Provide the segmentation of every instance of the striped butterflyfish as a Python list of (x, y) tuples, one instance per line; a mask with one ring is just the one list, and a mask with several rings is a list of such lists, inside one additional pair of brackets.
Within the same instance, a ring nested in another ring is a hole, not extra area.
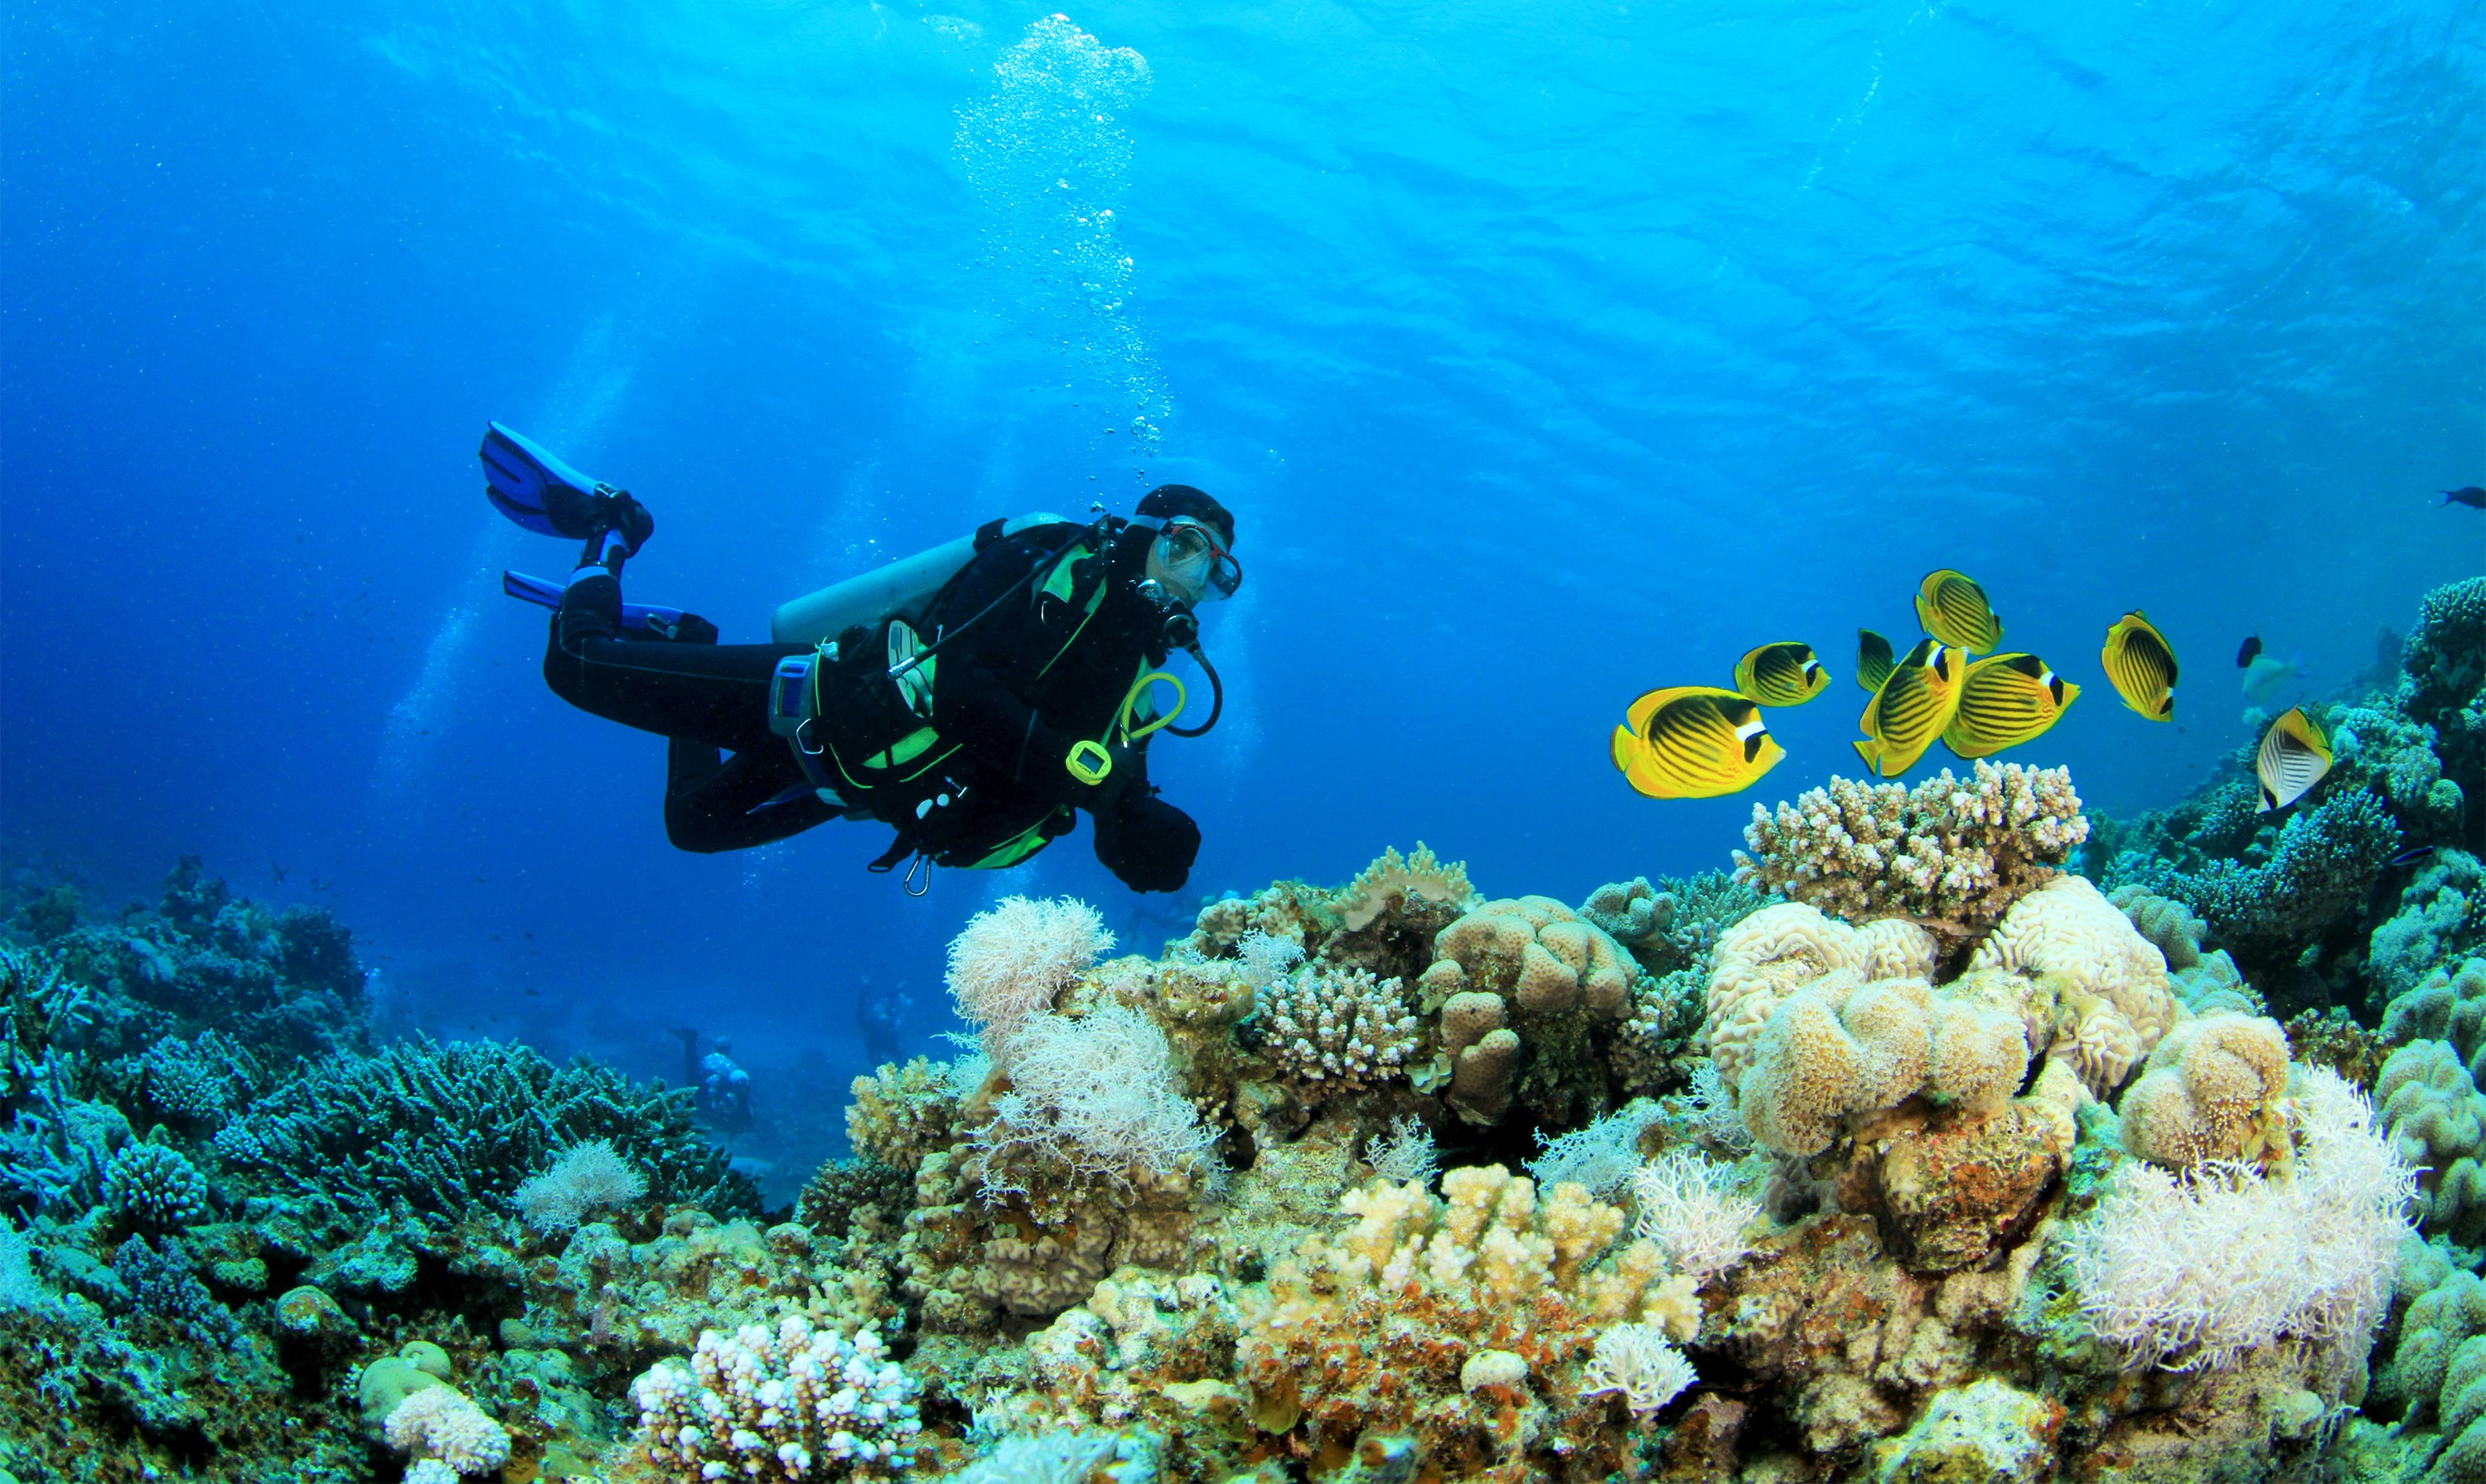
[(2127, 613), (2109, 629), (2101, 654), (2101, 662), (2115, 690), (2128, 707), (2151, 721), (2171, 722), (2178, 665), (2170, 646), (2140, 610)]
[(1877, 691), (1895, 667), (1894, 651), (1890, 640), (1871, 629), (1859, 628), (1858, 635), (1857, 683), (1869, 692)]
[(1998, 654), (1975, 660), (1968, 666), (1955, 716), (1941, 737), (1946, 746), (1962, 758), (1979, 758), (2032, 739), (2050, 728), (2080, 693), (2080, 687), (2062, 679), (2034, 655), (2014, 652)]
[(1930, 637), (1921, 641), (1900, 661), (1868, 703), (1859, 723), (1867, 737), (1853, 744), (1865, 764), (1883, 778), (1902, 775), (1950, 725), (1959, 702), (1967, 656)]
[(1819, 695), (1832, 679), (1808, 645), (1796, 642), (1781, 642), (1760, 646), (1747, 652), (1734, 668), (1735, 690), (1762, 705), (1785, 707), (1801, 704)]
[(1924, 630), (1947, 646), (1980, 654), (1995, 649), (2003, 630), (1980, 585), (1957, 570), (1946, 568), (1927, 574), (1921, 581), (1915, 599), (1916, 613)]
[(1655, 690), (1639, 697), (1627, 710), (1626, 725), (1615, 728), (1611, 741), (1611, 758), (1634, 790), (1651, 798), (1705, 798), (1734, 793), (1754, 783), (1784, 756), (1784, 750), (1769, 735), (1756, 702), (1737, 692), (1710, 687), (1691, 686)]
[(2261, 813), (2285, 807), (2303, 797), (2329, 772), (2334, 757), (2323, 729), (2299, 708), (2292, 708), (2272, 721), (2257, 750), (2255, 764)]

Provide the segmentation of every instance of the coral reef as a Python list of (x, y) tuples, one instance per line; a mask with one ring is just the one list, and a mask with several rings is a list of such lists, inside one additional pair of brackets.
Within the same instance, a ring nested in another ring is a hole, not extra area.
[(1464, 866), (1391, 850), (1341, 888), (1289, 881), (1207, 902), (1164, 952), (1119, 956), (1089, 906), (1010, 898), (962, 923), (945, 967), (976, 1050), (857, 1077), (843, 1107), (852, 1153), (815, 1170), (791, 1214), (767, 1212), (690, 1126), (682, 1095), (510, 1046), (374, 1039), (343, 928), (243, 901), (187, 864), (152, 906), (105, 924), (41, 882), (20, 893), (0, 965), (0, 1467), (17, 1479), (416, 1480), (933, 1479), (1233, 1484), (1605, 1484), (1610, 1481), (2465, 1478), (2486, 1473), (2485, 968), (2472, 922), (2482, 598), (2438, 594), (2387, 687), (2335, 711), (2352, 742), (2321, 790), (2273, 820), (2233, 772), (2167, 814), (2095, 830), (2061, 771), (1984, 765), (1914, 787), (1837, 783), (1754, 819), (1745, 879), (1633, 877), (1562, 900), (1479, 893)]

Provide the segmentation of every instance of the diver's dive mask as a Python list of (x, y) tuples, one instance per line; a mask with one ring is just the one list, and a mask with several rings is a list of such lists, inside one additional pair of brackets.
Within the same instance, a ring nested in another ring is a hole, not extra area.
[(1231, 597), (1240, 586), (1242, 576), (1239, 564), (1206, 526), (1178, 517), (1168, 521), (1159, 534), (1152, 553), (1171, 579), (1197, 592), (1197, 601)]

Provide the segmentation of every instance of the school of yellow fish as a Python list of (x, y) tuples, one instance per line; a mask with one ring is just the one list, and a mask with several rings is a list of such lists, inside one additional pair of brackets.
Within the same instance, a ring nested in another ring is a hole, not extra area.
[[(1867, 628), (1858, 630), (1857, 680), (1871, 696), (1858, 724), (1864, 736), (1852, 744), (1868, 768), (1883, 779), (1902, 776), (1938, 741), (1962, 759), (1980, 758), (2031, 740), (2048, 730), (2082, 692), (2032, 653), (1996, 652), (2004, 628), (1981, 586), (1962, 572), (1944, 567), (1921, 580), (1913, 604), (1925, 636), (1901, 657), (1889, 639)], [(1833, 678), (1808, 644), (1782, 640), (1754, 647), (1734, 667), (1732, 688), (1680, 686), (1649, 691), (1632, 702), (1609, 744), (1614, 764), (1637, 792), (1660, 799), (1718, 797), (1750, 787), (1786, 755), (1766, 728), (1762, 708), (1801, 705), (1821, 695)], [(2178, 668), (2172, 646), (2137, 609), (2109, 627), (2099, 659), (2124, 706), (2151, 722), (2172, 721)], [(2284, 808), (2312, 789), (2333, 760), (2323, 731), (2299, 707), (2273, 721), (2255, 756), (2263, 811)]]

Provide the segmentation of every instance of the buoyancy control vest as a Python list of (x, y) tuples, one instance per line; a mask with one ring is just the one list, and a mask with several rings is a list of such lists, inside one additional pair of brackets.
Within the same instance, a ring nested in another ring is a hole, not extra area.
[[(943, 646), (994, 610), (1015, 602), (1055, 614), (1067, 630), (1041, 659), (1036, 676), (1050, 674), (1087, 631), (1111, 591), (1111, 544), (1126, 523), (1110, 517), (1074, 529), (1030, 555), (1030, 572), (977, 613), (949, 613), (951, 601), (971, 563), (997, 544), (1068, 523), (1041, 516), (990, 522), (971, 536), (878, 572), (869, 593), (829, 589), (780, 607), (774, 627), (779, 643), (814, 643), (813, 651), (781, 661), (770, 694), (771, 729), (786, 737), (809, 783), (831, 806), (880, 819), (898, 830), (898, 839), (872, 868), (887, 869), (916, 854), (957, 868), (999, 868), (1022, 862), (1073, 826), (1073, 810), (1049, 792), (999, 788), (933, 722)], [(1115, 720), (1096, 741), (1142, 737), (1173, 718), (1154, 714), (1150, 697), (1159, 680), (1182, 689), (1143, 652)], [(840, 618), (850, 619), (832, 632), (821, 626)], [(928, 575), (943, 568), (938, 582), (925, 591)]]

